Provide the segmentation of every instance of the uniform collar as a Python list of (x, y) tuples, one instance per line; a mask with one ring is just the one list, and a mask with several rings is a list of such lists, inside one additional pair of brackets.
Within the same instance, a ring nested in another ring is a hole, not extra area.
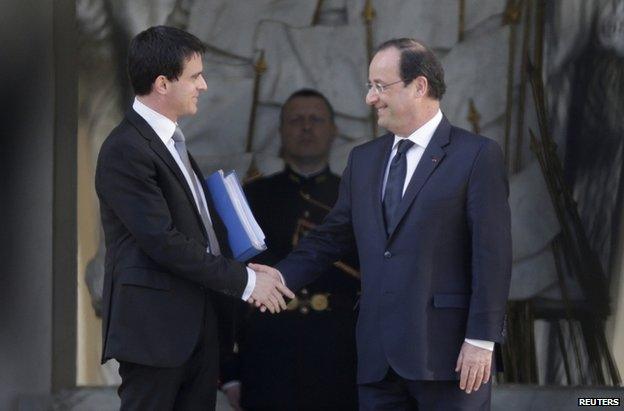
[(326, 180), (331, 173), (330, 169), (328, 165), (322, 170), (316, 173), (309, 175), (304, 175), (300, 174), (295, 171), (287, 164), (284, 171), (290, 180), (298, 184), (312, 183), (317, 184), (322, 182)]

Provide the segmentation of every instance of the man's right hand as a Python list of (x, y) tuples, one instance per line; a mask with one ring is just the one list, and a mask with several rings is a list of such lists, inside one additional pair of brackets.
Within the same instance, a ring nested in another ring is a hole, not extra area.
[(282, 310), (286, 310), (287, 305), (283, 297), (293, 298), (295, 297), (294, 293), (283, 284), (280, 277), (271, 272), (267, 272), (262, 270), (258, 270), (254, 269), (254, 263), (249, 266), (256, 271), (256, 284), (250, 298), (250, 302), (254, 302), (257, 307), (264, 306), (272, 313), (278, 313)]

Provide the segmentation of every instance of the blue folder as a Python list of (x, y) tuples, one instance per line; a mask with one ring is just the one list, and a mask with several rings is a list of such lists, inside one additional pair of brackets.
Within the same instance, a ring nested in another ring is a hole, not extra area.
[[(264, 243), (260, 246), (254, 245), (252, 240), (245, 230), (244, 226), (239, 217), (235, 209), (233, 201), (230, 197), (226, 188), (223, 175), (221, 169), (208, 177), (206, 180), (209, 191), (216, 209), (227, 229), (228, 235), (228, 241), (234, 257), (237, 261), (244, 262), (255, 256), (266, 249)], [(248, 207), (247, 201), (243, 194), (241, 201)], [(236, 176), (233, 170), (232, 173)]]

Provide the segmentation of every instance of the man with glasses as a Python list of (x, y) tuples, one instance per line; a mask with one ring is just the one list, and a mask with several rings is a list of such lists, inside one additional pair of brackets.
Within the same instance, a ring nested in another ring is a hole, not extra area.
[[(355, 314), (353, 310), (359, 288), (359, 280), (337, 268), (329, 268), (316, 280), (299, 291), (295, 299), (290, 302), (287, 311), (279, 315), (268, 315), (249, 307), (244, 307), (238, 335), (238, 352), (223, 359), (223, 389), (234, 408), (241, 406), (247, 411), (332, 410), (348, 411), (357, 409), (355, 338)], [(284, 171), (253, 181), (244, 188), (252, 210), (265, 233), (268, 250), (252, 260), (266, 264), (275, 264), (293, 250), (293, 238), (302, 237), (311, 225), (320, 224), (337, 197), (340, 178), (331, 172), (328, 164), (331, 147), (337, 132), (332, 106), (324, 95), (313, 89), (302, 89), (291, 94), (282, 106), (280, 116), (281, 153), (285, 163)]]
[(413, 39), (391, 39), (379, 46), (369, 66), (369, 89), (365, 102), (375, 108), (379, 124), (391, 133), (353, 149), (343, 175), (338, 200), (323, 224), (311, 232), (288, 257), (272, 268), (254, 264), (252, 268), (277, 275), (279, 270), (288, 286), (296, 290), (311, 281), (315, 275), (355, 245), (359, 255), (362, 285), (357, 332), (359, 402), (361, 410), (473, 410), (490, 408), (492, 357), (493, 344), (503, 340), (504, 318), (511, 271), (511, 244), (507, 178), (501, 150), (494, 141), (452, 126), (439, 109), (445, 86), (441, 64), (430, 49)]

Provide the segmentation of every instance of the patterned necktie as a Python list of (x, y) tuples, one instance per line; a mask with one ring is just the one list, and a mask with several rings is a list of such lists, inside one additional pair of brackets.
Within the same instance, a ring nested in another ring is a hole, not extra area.
[(173, 137), (175, 148), (179, 155), (188, 173), (193, 184), (191, 188), (194, 192), (198, 201), (197, 206), (199, 210), (201, 218), (207, 233), (210, 250), (213, 255), (220, 255), (220, 250), (217, 238), (207, 213), (206, 209), (207, 207), (204, 203), (204, 192), (198, 182), (195, 174), (191, 166), (185, 143), (185, 138), (180, 128), (176, 127)]
[(396, 155), (393, 157), (389, 170), (383, 200), (383, 208), (387, 235), (389, 236), (396, 224), (397, 212), (399, 205), (403, 195), (403, 189), (406, 176), (407, 167), (406, 154), (407, 150), (415, 143), (406, 138), (399, 141)]

